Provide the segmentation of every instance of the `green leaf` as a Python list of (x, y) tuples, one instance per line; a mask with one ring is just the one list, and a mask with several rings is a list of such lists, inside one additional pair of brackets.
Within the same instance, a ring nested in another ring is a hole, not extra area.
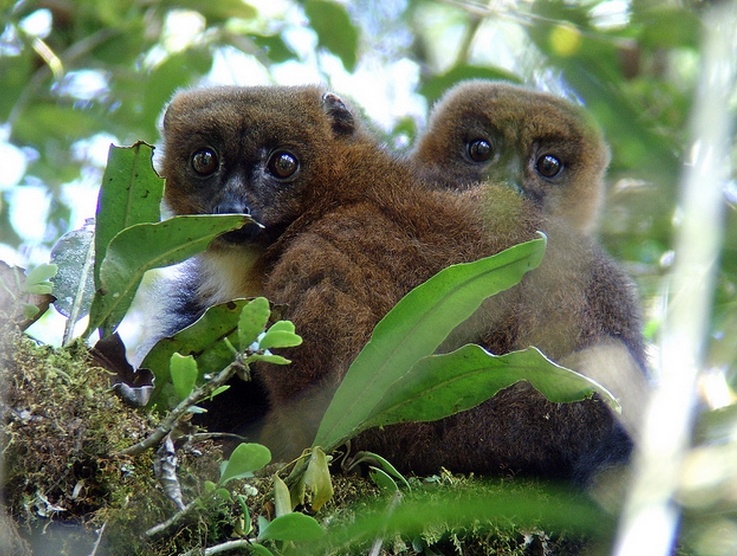
[(358, 31), (352, 22), (344, 6), (332, 1), (322, 0), (307, 0), (304, 5), (305, 12), (310, 21), (311, 26), (318, 36), (318, 45), (328, 50), (340, 58), (345, 68), (350, 72), (354, 71), (357, 61), (358, 39)]
[(381, 469), (370, 465), (369, 472), (370, 479), (380, 488), (385, 491), (392, 493), (398, 491), (399, 487), (395, 481), (391, 476)]
[(169, 362), (173, 353), (178, 352), (184, 355), (193, 355), (197, 361), (199, 372), (198, 380), (203, 380), (203, 374), (218, 372), (233, 361), (233, 354), (222, 339), (228, 337), (234, 342), (237, 334), (237, 324), (243, 307), (251, 301), (247, 299), (239, 299), (209, 307), (199, 319), (170, 338), (163, 338), (152, 348), (141, 363), (141, 367), (151, 370), (155, 377), (154, 386), (149, 405), (156, 405), (163, 410), (173, 407), (177, 402), (171, 382)]
[(315, 519), (302, 513), (294, 513), (294, 512), (276, 518), (266, 526), (259, 536), (259, 540), (300, 541), (314, 541), (319, 539), (324, 536), (325, 532)]
[(271, 326), (264, 336), (259, 342), (260, 349), (282, 348), (295, 347), (302, 344), (302, 338), (298, 335), (294, 333), (295, 327), (290, 321), (279, 321)]
[(389, 475), (395, 482), (400, 483), (407, 489), (410, 490), (410, 485), (406, 478), (387, 460), (381, 456), (375, 453), (366, 451), (358, 452), (354, 459), (354, 464), (366, 462), (371, 463), (371, 467), (379, 468), (385, 473)]
[(224, 462), (219, 484), (224, 485), (230, 480), (252, 476), (254, 471), (261, 469), (271, 461), (271, 454), (268, 448), (260, 444), (252, 443), (241, 443), (235, 449), (228, 460)]
[(380, 426), (409, 421), (433, 421), (473, 407), (485, 401), (503, 389), (523, 380), (527, 381), (553, 403), (566, 403), (586, 399), (596, 392), (616, 411), (621, 411), (619, 403), (609, 391), (594, 381), (578, 373), (555, 364), (534, 347), (497, 356), (476, 345), (467, 345), (451, 353), (430, 356), (420, 360), (412, 369), (393, 384), (364, 425), (365, 427)]
[(250, 217), (238, 215), (195, 215), (191, 216), (178, 216), (161, 222), (136, 224), (121, 231), (111, 240), (99, 269), (99, 286), (90, 311), (90, 319), (85, 337), (89, 336), (94, 329), (101, 328), (103, 337), (112, 334), (128, 310), (145, 272), (151, 269), (175, 264), (205, 249), (216, 236), (251, 221)]
[(285, 482), (276, 474), (274, 477), (274, 493), (275, 515), (277, 518), (292, 512), (293, 507), (289, 490)]
[(545, 250), (545, 239), (541, 238), (515, 246), (493, 256), (470, 263), (454, 265), (445, 269), (407, 294), (375, 327), (372, 337), (349, 368), (320, 424), (314, 444), (329, 451), (352, 436), (375, 411), (376, 407), (396, 380), (408, 372), (419, 359), (433, 353), (451, 331), (474, 313), (485, 299), (516, 284), (526, 273), (539, 265)]
[(153, 171), (152, 160), (153, 147), (143, 142), (138, 142), (130, 147), (119, 147), (111, 145), (109, 149), (107, 164), (104, 174), (98, 200), (95, 235), (95, 253), (94, 274), (96, 288), (101, 288), (100, 268), (105, 257), (109, 244), (116, 235), (124, 229), (137, 224), (158, 222), (160, 218), (160, 204), (162, 199), (164, 181)]
[(304, 483), (305, 490), (311, 493), (311, 505), (313, 510), (317, 511), (327, 502), (333, 497), (333, 488), (326, 454), (321, 448), (317, 447), (312, 450), (307, 468), (302, 479)]
[(257, 297), (242, 308), (238, 324), (238, 344), (241, 352), (245, 352), (264, 330), (268, 321), (271, 312), (268, 300), (263, 297)]
[(522, 81), (518, 76), (508, 71), (501, 68), (486, 66), (464, 65), (457, 65), (442, 75), (431, 76), (426, 80), (423, 81), (419, 91), (429, 102), (433, 102), (439, 99), (448, 89), (461, 81), (471, 79), (479, 79), (502, 80), (509, 81), (515, 83), (521, 83)]
[(46, 295), (51, 294), (53, 287), (53, 283), (49, 280), (56, 275), (59, 267), (55, 264), (41, 264), (29, 272), (25, 279), (23, 288), (25, 292), (34, 295)]
[(26, 284), (30, 285), (48, 282), (48, 280), (56, 275), (58, 270), (58, 266), (54, 264), (41, 264), (29, 272), (26, 277)]
[(171, 357), (170, 364), (170, 372), (174, 389), (180, 401), (183, 400), (192, 393), (198, 376), (198, 372), (197, 363), (192, 355), (184, 356), (178, 353), (174, 353)]
[(258, 556), (274, 556), (274, 554), (268, 549), (262, 545), (257, 543), (250, 543), (250, 553), (254, 554)]
[(279, 355), (271, 354), (253, 354), (246, 359), (248, 363), (256, 361), (260, 361), (272, 364), (279, 365), (287, 365), (291, 363), (291, 360), (285, 358)]

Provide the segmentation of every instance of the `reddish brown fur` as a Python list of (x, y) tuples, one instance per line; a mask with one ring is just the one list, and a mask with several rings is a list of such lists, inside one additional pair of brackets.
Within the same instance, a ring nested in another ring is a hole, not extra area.
[[(416, 178), (416, 168), (390, 158), (365, 131), (348, 125), (345, 113), (326, 112), (319, 88), (217, 89), (178, 96), (167, 114), (166, 155), (167, 199), (177, 212), (208, 212), (202, 200), (222, 193), (217, 187), (203, 194), (185, 174), (193, 148), (216, 134), (247, 177), (263, 166), (262, 150), (287, 145), (299, 155), (302, 164), (298, 178), (288, 186), (263, 189), (262, 178), (242, 178), (235, 189), (261, 212), (268, 230), (258, 268), (265, 269), (263, 293), (274, 302), (286, 304), (285, 318), (291, 319), (304, 339), (303, 345), (286, 353), (294, 362), (288, 367), (263, 366), (256, 371), (267, 387), (272, 405), (263, 439), (279, 458), (292, 457), (311, 442), (328, 400), (379, 319), (408, 291), (451, 263), (474, 260), (535, 236), (537, 228), (551, 229), (544, 216), (508, 189), (469, 188), (463, 192), (430, 190)], [(359, 446), (375, 448), (408, 471), (433, 472), (443, 465), (457, 471), (537, 473), (546, 476), (572, 476), (619, 434), (614, 419), (598, 400), (566, 405), (550, 404), (527, 386), (514, 386), (478, 408), (436, 423), (414, 424), (370, 432), (357, 439)], [(551, 266), (549, 275), (531, 273), (525, 283), (559, 284), (541, 299), (541, 309), (524, 303), (520, 297), (535, 289), (523, 285), (489, 301), (479, 315), (447, 341), (446, 349), (483, 336), (495, 351), (504, 352), (532, 337), (553, 355), (590, 344), (617, 323), (600, 323), (596, 316), (602, 299), (589, 300), (588, 279), (599, 273), (577, 264), (578, 243), (558, 253), (563, 263)], [(221, 267), (237, 273), (238, 261), (250, 257), (242, 246), (218, 243), (211, 248), (232, 262)], [(561, 334), (550, 336), (549, 311), (560, 312), (553, 328)], [(222, 287), (220, 295), (231, 295), (238, 287)], [(237, 284), (238, 276), (223, 281)], [(611, 275), (603, 264), (601, 275)]]

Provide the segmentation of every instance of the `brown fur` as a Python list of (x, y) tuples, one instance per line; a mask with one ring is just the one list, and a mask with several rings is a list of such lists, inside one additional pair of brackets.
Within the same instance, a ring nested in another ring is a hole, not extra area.
[[(630, 278), (588, 237), (600, 204), (608, 150), (598, 130), (591, 123), (583, 111), (561, 99), (513, 85), (495, 82), (474, 81), (456, 86), (438, 104), (411, 160), (432, 186), (464, 196), (469, 191), (483, 192), (486, 204), (506, 204), (512, 191), (524, 202), (524, 212), (535, 216), (548, 236), (548, 246), (544, 262), (515, 289), (517, 301), (502, 326), (484, 326), (482, 314), (468, 325), (482, 334), (485, 344), (498, 354), (535, 345), (552, 358), (599, 381), (619, 397), (624, 409), (621, 419), (630, 434), (636, 435), (648, 389), (640, 310), (635, 288)], [(530, 435), (550, 439), (552, 449), (561, 452), (560, 460), (588, 452), (584, 444), (609, 427), (607, 411), (586, 402), (559, 410), (594, 427), (590, 431), (562, 418), (557, 421), (561, 435), (544, 435), (535, 426), (538, 407), (529, 406), (517, 420), (529, 422), (525, 429)], [(525, 407), (524, 398), (516, 399), (509, 392), (476, 410), (471, 422), (496, 422), (500, 418), (491, 416), (506, 404)], [(535, 173), (535, 158), (550, 152), (564, 161), (564, 171), (552, 181)], [(493, 143), (496, 153), (489, 162), (480, 164), (469, 157), (467, 145), (479, 137)], [(509, 437), (488, 441), (497, 447), (519, 448)], [(450, 435), (473, 430), (471, 424), (465, 421)], [(569, 433), (567, 444), (560, 441), (567, 429)], [(545, 453), (545, 449), (530, 453), (533, 458)], [(510, 456), (508, 461), (520, 461), (521, 454)]]
[[(600, 206), (603, 192), (603, 176), (609, 161), (609, 151), (600, 131), (583, 109), (561, 98), (508, 83), (478, 80), (464, 82), (447, 92), (432, 112), (426, 132), (422, 136), (412, 157), (430, 176), (430, 180), (450, 189), (464, 189), (479, 182), (505, 183), (520, 191), (525, 198), (538, 205), (544, 214), (564, 221), (581, 232), (588, 233), (592, 231)], [(564, 172), (552, 179), (546, 179), (534, 170), (537, 159), (543, 154), (554, 154), (564, 163)], [(485, 139), (492, 145), (493, 155), (488, 162), (475, 162), (469, 158), (468, 143), (476, 139)]]
[[(461, 192), (426, 189), (413, 166), (390, 158), (335, 97), (323, 98), (320, 88), (298, 88), (227, 88), (188, 93), (176, 97), (165, 118), (167, 199), (178, 213), (216, 212), (217, 203), (250, 212), (266, 226), (230, 236), (214, 244), (209, 252), (232, 262), (220, 265), (231, 276), (221, 278), (223, 284), (237, 284), (240, 256), (247, 264), (243, 274), (250, 277), (251, 255), (257, 248), (263, 277), (262, 293), (274, 302), (286, 304), (286, 313), (304, 339), (303, 345), (286, 353), (294, 362), (288, 367), (262, 366), (256, 372), (267, 388), (272, 405), (263, 439), (279, 458), (291, 457), (310, 444), (328, 402), (352, 360), (367, 341), (375, 324), (406, 292), (450, 264), (477, 259), (536, 236), (535, 230), (549, 228), (545, 214), (529, 209), (524, 198), (505, 187), (468, 188)], [(406, 470), (433, 472), (443, 465), (458, 471), (535, 473), (545, 476), (571, 476), (597, 458), (619, 433), (610, 413), (598, 400), (562, 405), (550, 404), (530, 388), (520, 384), (475, 409), (435, 423), (409, 425), (370, 432), (356, 440), (360, 446), (375, 448)], [(571, 250), (556, 255), (566, 262), (552, 275), (561, 288), (573, 288), (575, 296), (554, 293), (544, 298), (547, 310), (528, 306), (520, 302), (523, 286), (491, 299), (479, 315), (447, 341), (447, 350), (471, 339), (487, 338), (489, 346), (502, 353), (519, 343), (528, 330), (538, 330), (539, 343), (545, 345), (549, 321), (538, 321), (560, 307), (560, 340), (548, 342), (553, 355), (595, 343), (609, 324), (591, 324), (601, 299), (589, 302), (586, 282), (596, 273), (580, 271), (574, 243)], [(188, 177), (192, 153), (204, 143), (217, 148), (239, 171), (232, 172), (227, 164), (210, 180)], [(300, 170), (289, 183), (274, 183), (265, 172), (269, 152), (285, 147), (299, 156)], [(232, 295), (239, 287), (217, 286), (220, 295)]]

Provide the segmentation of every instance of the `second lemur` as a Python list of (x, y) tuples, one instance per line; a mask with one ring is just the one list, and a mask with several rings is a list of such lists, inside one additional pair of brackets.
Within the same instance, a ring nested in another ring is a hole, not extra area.
[[(648, 389), (639, 304), (634, 283), (591, 238), (604, 191), (604, 174), (609, 161), (609, 150), (598, 127), (583, 108), (561, 98), (521, 86), (502, 82), (477, 80), (459, 84), (448, 92), (433, 109), (427, 129), (420, 138), (410, 160), (434, 187), (461, 193), (476, 188), (486, 188), (488, 203), (503, 202), (509, 191), (516, 193), (528, 213), (538, 214), (550, 242), (542, 266), (520, 284), (521, 304), (516, 311), (529, 317), (519, 319), (505, 349), (516, 349), (536, 344), (548, 355), (605, 384), (620, 398), (624, 406), (623, 420), (635, 435)], [(498, 346), (499, 330), (488, 339)], [(575, 323), (579, 319), (591, 321), (587, 326)], [(499, 196), (500, 185), (506, 192)]]

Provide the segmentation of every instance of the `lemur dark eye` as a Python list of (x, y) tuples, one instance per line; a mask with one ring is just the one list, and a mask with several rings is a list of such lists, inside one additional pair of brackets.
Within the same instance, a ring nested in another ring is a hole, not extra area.
[(553, 178), (561, 172), (563, 168), (563, 164), (560, 159), (550, 154), (546, 154), (537, 159), (536, 166), (537, 173), (546, 178)]
[(485, 162), (491, 159), (493, 152), (491, 144), (487, 141), (483, 139), (477, 139), (469, 143), (467, 147), (468, 154), (471, 159), (476, 162)]
[(299, 160), (291, 153), (284, 150), (279, 150), (274, 152), (268, 160), (267, 167), (270, 173), (275, 177), (279, 179), (287, 179), (293, 176), (299, 168)]
[(193, 153), (191, 160), (191, 164), (194, 171), (203, 176), (208, 176), (214, 173), (219, 168), (219, 162), (217, 154), (211, 148), (204, 148)]

